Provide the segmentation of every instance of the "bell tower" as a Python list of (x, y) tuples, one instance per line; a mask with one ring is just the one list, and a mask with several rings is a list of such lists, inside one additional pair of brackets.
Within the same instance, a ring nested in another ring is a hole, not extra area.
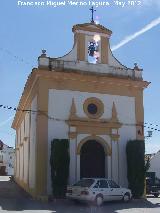
[(110, 37), (112, 33), (113, 32), (99, 24), (95, 24), (94, 20), (93, 22), (89, 23), (82, 24), (78, 24), (73, 26), (72, 30), (74, 34), (75, 43), (77, 46), (77, 60), (80, 61), (84, 61), (89, 63), (98, 64), (108, 64), (109, 40)]

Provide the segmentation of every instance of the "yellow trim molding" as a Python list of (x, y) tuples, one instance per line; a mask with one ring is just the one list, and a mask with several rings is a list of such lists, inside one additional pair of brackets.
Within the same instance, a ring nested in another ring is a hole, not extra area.
[(69, 139), (75, 139), (77, 137), (77, 133), (75, 132), (69, 132), (68, 135)]
[[(76, 106), (73, 98), (72, 100), (72, 104), (71, 106), (69, 120), (65, 122), (68, 123), (68, 124), (70, 128), (68, 129), (71, 129), (71, 127), (75, 127), (76, 128), (76, 132), (74, 132), (70, 130), (69, 133), (68, 134), (70, 139), (72, 139), (76, 138), (77, 134), (87, 134), (94, 135), (92, 134), (99, 135), (109, 135), (113, 137), (114, 138), (119, 138), (118, 131), (118, 130), (122, 125), (119, 121), (117, 115), (115, 104), (113, 102), (112, 113), (112, 117), (109, 119), (102, 119), (96, 118), (98, 119), (85, 117), (80, 117), (76, 115)], [(89, 103), (93, 103), (95, 100), (98, 103), (102, 113), (104, 109), (103, 103), (98, 99), (94, 98), (90, 98), (86, 100), (83, 107), (87, 107)], [(117, 129), (117, 134), (112, 134), (112, 129)]]
[(120, 135), (116, 134), (111, 134), (110, 137), (111, 135), (111, 140), (117, 142), (118, 142), (118, 141), (120, 137)]
[[(99, 24), (98, 25), (93, 23), (86, 23), (82, 24), (78, 24), (73, 26), (72, 30), (73, 32), (81, 30), (86, 31), (99, 33), (103, 33), (109, 35), (109, 37), (112, 33), (112, 31)], [(93, 27), (94, 25), (94, 29)]]
[[(122, 96), (135, 97), (136, 105), (136, 118), (138, 122), (143, 122), (143, 89), (149, 85), (149, 82), (143, 81), (138, 81), (130, 79), (117, 78), (111, 77), (104, 75), (88, 74), (86, 71), (86, 74), (79, 72), (63, 72), (53, 71), (51, 72), (46, 70), (34, 69), (30, 75), (25, 86), (24, 91), (21, 98), (19, 103), (18, 108), (22, 109), (30, 109), (31, 102), (37, 93), (39, 93), (39, 82), (42, 78), (43, 82), (42, 87), (48, 87), (48, 89), (55, 89), (64, 90), (64, 89), (73, 91), (90, 92), (104, 94), (118, 95)], [(14, 120), (12, 124), (12, 128), (17, 129), (24, 118), (26, 112), (21, 111), (17, 111)]]

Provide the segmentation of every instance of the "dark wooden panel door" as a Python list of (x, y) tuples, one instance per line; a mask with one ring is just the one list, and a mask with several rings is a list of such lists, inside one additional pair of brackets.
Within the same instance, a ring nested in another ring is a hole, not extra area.
[(80, 174), (81, 178), (86, 177), (84, 178), (97, 177), (105, 177), (105, 156), (104, 149), (101, 144), (93, 140), (89, 140), (82, 146), (80, 156)]

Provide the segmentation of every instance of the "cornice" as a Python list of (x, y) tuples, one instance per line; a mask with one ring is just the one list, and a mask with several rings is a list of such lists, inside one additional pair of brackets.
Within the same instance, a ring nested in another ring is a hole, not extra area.
[(85, 23), (83, 24), (78, 24), (73, 26), (72, 31), (73, 32), (77, 31), (78, 30), (88, 31), (91, 32), (102, 33), (110, 35), (112, 34), (112, 31), (99, 24), (91, 23)]

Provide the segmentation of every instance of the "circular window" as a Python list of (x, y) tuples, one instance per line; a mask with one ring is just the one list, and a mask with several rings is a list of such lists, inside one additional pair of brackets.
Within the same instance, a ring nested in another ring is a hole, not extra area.
[(96, 105), (92, 103), (88, 105), (87, 109), (89, 113), (95, 115), (97, 113), (98, 109)]
[(83, 109), (84, 107), (84, 112), (86, 113), (88, 117), (93, 118), (98, 118), (103, 114), (104, 110), (104, 106), (102, 102), (103, 101), (98, 100), (100, 99), (94, 98), (89, 98), (84, 102)]

